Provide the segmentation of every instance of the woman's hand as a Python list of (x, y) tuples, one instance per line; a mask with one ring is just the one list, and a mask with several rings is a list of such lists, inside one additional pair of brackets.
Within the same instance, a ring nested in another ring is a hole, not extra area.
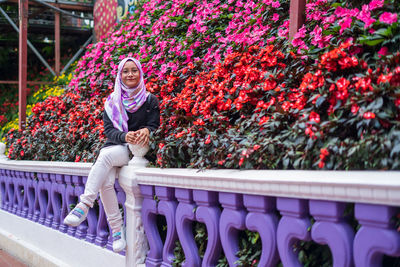
[(136, 144), (137, 135), (135, 131), (131, 131), (127, 133), (125, 137), (125, 141), (130, 144)]
[(134, 132), (136, 135), (135, 144), (141, 145), (144, 146), (148, 144), (149, 142), (149, 138), (150, 132), (147, 128), (143, 128)]

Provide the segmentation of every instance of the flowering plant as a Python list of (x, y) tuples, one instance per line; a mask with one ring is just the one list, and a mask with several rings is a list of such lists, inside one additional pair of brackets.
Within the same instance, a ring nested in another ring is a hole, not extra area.
[[(157, 158), (156, 165), (163, 167), (316, 169), (399, 169), (399, 128), (399, 43), (399, 7), (394, 0), (366, 0), (356, 2), (316, 0), (307, 2), (305, 23), (293, 40), (288, 40), (288, 1), (246, 1), (236, 0), (201, 2), (186, 0), (161, 1), (149, 0), (131, 17), (116, 25), (116, 30), (88, 49), (77, 65), (67, 93), (57, 98), (52, 98), (38, 105), (30, 119), (24, 136), (33, 136), (29, 143), (36, 147), (40, 144), (34, 141), (38, 134), (54, 141), (31, 151), (46, 151), (44, 158), (54, 160), (91, 161), (103, 141), (101, 116), (104, 98), (111, 92), (118, 62), (126, 56), (135, 56), (143, 62), (148, 89), (160, 98), (163, 125), (153, 135), (151, 154)], [(22, 148), (14, 133), (10, 141), (10, 157), (29, 158), (26, 150), (21, 157)]]

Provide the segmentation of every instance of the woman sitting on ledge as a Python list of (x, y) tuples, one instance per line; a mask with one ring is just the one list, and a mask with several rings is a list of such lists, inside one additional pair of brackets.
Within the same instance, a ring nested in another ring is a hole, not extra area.
[(64, 218), (64, 223), (71, 226), (77, 226), (85, 220), (88, 213), (88, 209), (92, 207), (95, 200), (100, 191), (100, 197), (104, 207), (108, 222), (113, 234), (113, 250), (118, 253), (125, 248), (126, 244), (122, 217), (119, 208), (116, 193), (114, 187), (116, 172), (116, 168), (128, 164), (129, 160), (129, 153), (128, 144), (135, 144), (144, 146), (148, 145), (150, 132), (155, 130), (159, 127), (160, 121), (159, 103), (156, 97), (147, 91), (145, 85), (143, 77), (143, 73), (140, 62), (133, 58), (126, 58), (118, 64), (118, 71), (113, 92), (107, 99), (105, 103), (105, 111), (103, 115), (104, 125), (104, 130), (107, 140), (90, 172), (85, 187), (85, 191), (80, 197), (80, 203)]

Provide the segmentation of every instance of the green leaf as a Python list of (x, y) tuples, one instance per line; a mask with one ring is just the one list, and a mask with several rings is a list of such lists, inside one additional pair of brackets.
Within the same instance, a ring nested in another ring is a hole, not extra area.
[(391, 151), (390, 156), (391, 157), (393, 157), (395, 154), (399, 154), (400, 150), (400, 143), (396, 145), (395, 145)]

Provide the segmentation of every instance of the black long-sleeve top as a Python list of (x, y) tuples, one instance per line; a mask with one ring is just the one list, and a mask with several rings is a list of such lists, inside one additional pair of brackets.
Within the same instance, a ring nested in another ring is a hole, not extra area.
[[(127, 112), (128, 118), (128, 131), (135, 131), (143, 128), (147, 128), (151, 132), (156, 130), (160, 125), (160, 117), (159, 102), (157, 98), (153, 94), (149, 94), (145, 102), (137, 111), (133, 113)], [(106, 142), (104, 146), (105, 147), (113, 145), (117, 145), (126, 143), (125, 138), (127, 133), (119, 130), (115, 128), (111, 120), (108, 116), (105, 110), (103, 114), (104, 128), (104, 132), (107, 138)]]

